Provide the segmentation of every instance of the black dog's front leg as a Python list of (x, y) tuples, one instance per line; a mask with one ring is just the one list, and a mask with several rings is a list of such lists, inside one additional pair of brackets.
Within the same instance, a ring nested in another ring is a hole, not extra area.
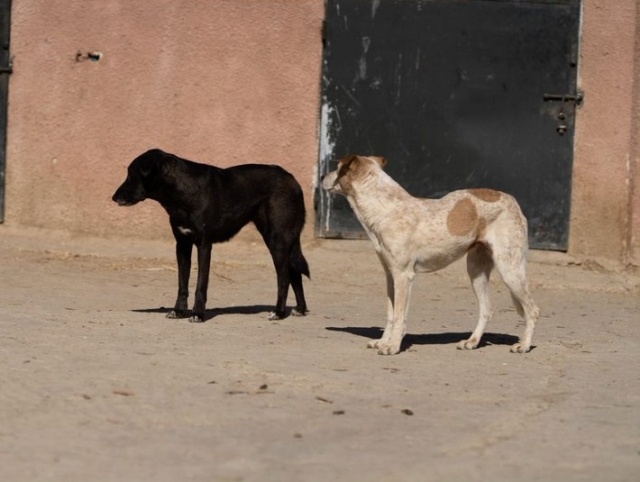
[(167, 318), (185, 318), (188, 314), (189, 279), (191, 267), (191, 258), (193, 245), (190, 240), (182, 238), (176, 238), (176, 254), (178, 270), (178, 294), (174, 309), (168, 313)]
[(198, 275), (195, 296), (195, 301), (190, 322), (203, 322), (205, 319), (205, 310), (207, 298), (207, 294), (211, 257), (212, 245), (206, 242), (202, 242), (197, 246), (198, 264)]

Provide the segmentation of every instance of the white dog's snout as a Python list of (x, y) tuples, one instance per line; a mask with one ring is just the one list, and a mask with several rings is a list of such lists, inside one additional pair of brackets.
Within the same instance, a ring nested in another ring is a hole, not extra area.
[(324, 189), (328, 191), (334, 190), (335, 186), (336, 188), (337, 175), (336, 171), (331, 171), (323, 176), (321, 180), (322, 185), (323, 189)]

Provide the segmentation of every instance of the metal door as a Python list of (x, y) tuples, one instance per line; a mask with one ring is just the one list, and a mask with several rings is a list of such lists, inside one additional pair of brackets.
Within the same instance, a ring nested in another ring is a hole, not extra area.
[(0, 0), (0, 222), (4, 222), (4, 200), (5, 178), (6, 150), (7, 110), (9, 74), (12, 70), (10, 53), (9, 49), (10, 33), (10, 24), (11, 0)]
[[(347, 154), (382, 155), (388, 159), (387, 171), (412, 194), (423, 197), (440, 197), (452, 190), (469, 187), (486, 187), (506, 191), (517, 197), (529, 222), (531, 247), (566, 250), (568, 238), (575, 109), (579, 96), (576, 91), (580, 6), (580, 0), (327, 0), (324, 39), (319, 177), (332, 168), (332, 162)], [(363, 232), (345, 200), (318, 190), (316, 197), (316, 234), (327, 237), (363, 237)]]

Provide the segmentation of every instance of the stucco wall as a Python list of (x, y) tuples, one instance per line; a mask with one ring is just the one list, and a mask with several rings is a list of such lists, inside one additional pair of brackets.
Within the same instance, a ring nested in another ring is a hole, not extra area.
[[(202, 2), (183, 0), (72, 0), (62, 3), (45, 0), (13, 0), (11, 49), (15, 69), (10, 81), (5, 223), (32, 226), (103, 236), (170, 237), (166, 216), (158, 205), (149, 201), (131, 209), (118, 208), (109, 197), (124, 177), (127, 163), (149, 147), (159, 147), (188, 158), (225, 166), (245, 162), (279, 163), (294, 173), (305, 189), (308, 214), (307, 235), (312, 233), (313, 185), (316, 166), (321, 55), (321, 27), (324, 14), (324, 0), (213, 0)], [(637, 0), (584, 0), (579, 84), (587, 97), (577, 116), (569, 252), (577, 257), (602, 258), (640, 265), (640, 147), (639, 132), (640, 82), (633, 81), (640, 75)], [(101, 51), (104, 55), (100, 62), (76, 61), (76, 52)]]
[(632, 116), (631, 137), (632, 145), (630, 159), (630, 195), (629, 218), (629, 236), (628, 240), (629, 250), (628, 261), (635, 266), (640, 266), (640, 18), (640, 3), (636, 2), (636, 7), (634, 71), (633, 77), (634, 81), (632, 111)]
[[(149, 201), (130, 209), (118, 208), (109, 198), (125, 176), (128, 162), (148, 148), (159, 147), (187, 158), (224, 166), (247, 162), (279, 163), (291, 171), (305, 188), (309, 221), (313, 219), (311, 197), (317, 154), (317, 129), (323, 0), (220, 0), (201, 2), (186, 0), (85, 0), (60, 3), (47, 0), (13, 0), (11, 49), (15, 64), (10, 86), (5, 222), (92, 234), (148, 237), (171, 236), (165, 214), (157, 204)], [(76, 52), (101, 51), (104, 57), (98, 62), (76, 61)]]
[[(633, 229), (638, 230), (637, 213), (634, 221), (635, 227), (631, 225), (632, 201), (636, 203), (636, 213), (638, 199), (632, 200), (632, 187), (638, 182), (637, 173), (632, 178), (631, 165), (635, 163), (633, 143), (638, 136), (633, 127), (633, 100), (638, 98), (638, 84), (634, 81), (636, 53), (635, 48), (638, 35), (636, 24), (638, 11), (636, 0), (617, 0), (613, 2), (602, 0), (585, 0), (583, 4), (583, 19), (579, 86), (585, 93), (585, 104), (578, 112), (576, 129), (570, 243), (569, 252), (579, 256), (608, 258), (628, 262), (633, 248), (630, 234)], [(637, 250), (637, 236), (634, 241)]]

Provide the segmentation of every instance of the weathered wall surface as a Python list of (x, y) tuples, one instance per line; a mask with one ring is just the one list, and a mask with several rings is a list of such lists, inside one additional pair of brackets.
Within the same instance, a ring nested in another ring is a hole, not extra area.
[[(323, 0), (213, 0), (205, 2), (182, 0), (88, 0), (60, 3), (43, 0), (13, 0), (11, 48), (15, 70), (10, 82), (5, 220), (7, 224), (44, 227), (76, 233), (153, 238), (170, 236), (166, 215), (158, 205), (149, 201), (130, 209), (118, 208), (109, 198), (124, 177), (129, 160), (150, 147), (159, 147), (188, 158), (225, 166), (245, 162), (279, 163), (294, 173), (305, 189), (308, 213), (307, 234), (311, 233), (313, 185), (317, 158)], [(569, 252), (579, 257), (603, 258), (640, 265), (640, 150), (638, 110), (640, 106), (638, 5), (636, 0), (584, 0), (579, 87), (587, 94), (577, 118)], [(100, 62), (75, 61), (77, 52), (101, 51), (104, 55)]]
[[(633, 174), (631, 167), (637, 164), (637, 121), (632, 121), (637, 115), (632, 106), (638, 98), (640, 86), (635, 80), (637, 72), (636, 66), (638, 33), (637, 24), (637, 2), (633, 0), (620, 0), (613, 2), (598, 0), (585, 0), (583, 6), (583, 19), (579, 86), (585, 93), (585, 102), (577, 117), (569, 252), (578, 256), (608, 258), (624, 262), (630, 262), (630, 252), (638, 250), (639, 243), (638, 194), (633, 199), (633, 189), (640, 181), (637, 168)], [(632, 230), (637, 234), (631, 239)]]
[(634, 83), (633, 91), (632, 112), (631, 140), (632, 144), (630, 159), (630, 197), (629, 216), (628, 261), (635, 266), (640, 266), (640, 18), (640, 3), (636, 3), (636, 9), (634, 71), (633, 75)]
[[(15, 70), (10, 85), (6, 222), (92, 234), (146, 237), (171, 236), (165, 214), (157, 204), (149, 201), (130, 209), (118, 208), (109, 198), (125, 176), (128, 162), (147, 149), (156, 146), (180, 156), (224, 167), (245, 162), (279, 163), (291, 171), (305, 188), (308, 212), (312, 210), (311, 195), (317, 156), (317, 131), (323, 2), (319, 0), (221, 0), (202, 2), (183, 0), (86, 0), (61, 3), (47, 0), (14, 0), (12, 15), (12, 52)], [(76, 61), (76, 52), (101, 51), (104, 57), (98, 62)]]

